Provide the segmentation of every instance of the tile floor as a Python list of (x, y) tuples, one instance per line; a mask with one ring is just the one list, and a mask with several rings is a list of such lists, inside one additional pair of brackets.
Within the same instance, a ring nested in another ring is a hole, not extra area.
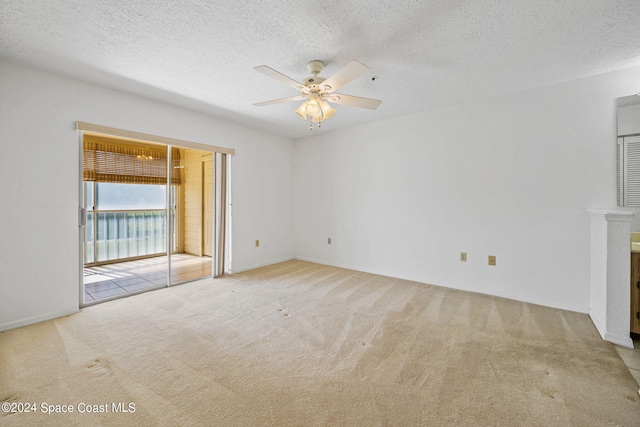
[(616, 350), (627, 366), (630, 372), (640, 386), (640, 341), (634, 339), (634, 349), (627, 348), (618, 346), (615, 346)]
[[(167, 256), (150, 258), (85, 268), (84, 279), (85, 291), (84, 298), (85, 304), (129, 293), (165, 287), (167, 283)], [(212, 275), (212, 259), (208, 257), (201, 257), (185, 254), (173, 254), (171, 258), (172, 267), (171, 272), (171, 283), (175, 284)]]

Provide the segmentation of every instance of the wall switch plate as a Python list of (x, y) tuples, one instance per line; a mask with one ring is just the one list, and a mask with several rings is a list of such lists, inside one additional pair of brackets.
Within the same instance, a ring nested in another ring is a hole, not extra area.
[(465, 252), (460, 252), (460, 261), (463, 262), (467, 262), (467, 253)]
[(255, 240), (255, 247), (259, 247), (260, 246), (260, 242), (259, 240)]
[(488, 256), (488, 265), (492, 266), (496, 266), (496, 256)]
[(332, 244), (332, 240), (329, 236), (327, 243), (330, 245)]

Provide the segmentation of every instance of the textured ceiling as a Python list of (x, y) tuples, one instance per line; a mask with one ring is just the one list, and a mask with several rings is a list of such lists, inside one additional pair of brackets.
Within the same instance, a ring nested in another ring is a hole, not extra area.
[(309, 136), (308, 124), (292, 113), (299, 103), (255, 107), (253, 103), (296, 95), (296, 90), (253, 70), (254, 65), (267, 65), (299, 81), (308, 76), (305, 63), (316, 58), (325, 62), (324, 78), (332, 74), (355, 58), (370, 68), (371, 72), (341, 88), (338, 92), (383, 100), (382, 106), (373, 111), (338, 105), (336, 115), (312, 132), (323, 132), (473, 100), (495, 94), (503, 94), (640, 65), (640, 0), (420, 0), (353, 0), (301, 2), (292, 0), (163, 0), (0, 0), (0, 58), (20, 62), (92, 82), (180, 105), (293, 138)]

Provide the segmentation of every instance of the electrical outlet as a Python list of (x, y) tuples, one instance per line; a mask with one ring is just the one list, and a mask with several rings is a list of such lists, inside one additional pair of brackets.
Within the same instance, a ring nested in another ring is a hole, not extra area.
[(255, 240), (255, 247), (259, 247), (260, 246), (260, 242), (259, 240)]
[(496, 256), (488, 256), (488, 265), (492, 266), (496, 266)]
[(467, 253), (465, 252), (460, 252), (460, 261), (463, 262), (467, 262)]
[(330, 245), (332, 244), (332, 240), (329, 236), (327, 243)]

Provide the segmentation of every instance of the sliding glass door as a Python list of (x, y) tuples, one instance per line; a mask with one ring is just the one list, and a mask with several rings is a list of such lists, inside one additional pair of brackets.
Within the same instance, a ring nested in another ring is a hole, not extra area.
[(205, 161), (213, 157), (211, 152), (179, 147), (126, 140), (96, 135), (84, 135), (83, 142), (82, 228), (84, 304), (91, 304), (206, 277), (212, 277), (213, 253), (206, 247), (213, 239), (212, 223), (214, 182), (207, 182), (207, 175), (214, 176), (213, 171), (206, 168)]

